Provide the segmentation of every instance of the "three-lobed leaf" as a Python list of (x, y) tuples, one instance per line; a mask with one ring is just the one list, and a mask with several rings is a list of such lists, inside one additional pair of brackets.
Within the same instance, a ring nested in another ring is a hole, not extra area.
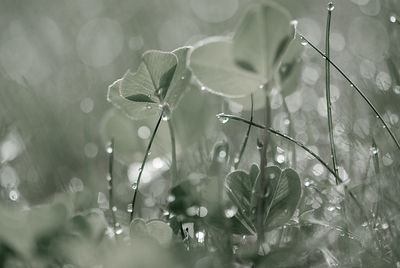
[(194, 48), (190, 55), (190, 60), (189, 65), (200, 84), (213, 93), (228, 97), (239, 98), (250, 94), (256, 91), (263, 85), (272, 80), (281, 62), (281, 60), (293, 38), (294, 33), (290, 15), (285, 9), (276, 4), (268, 3), (269, 4), (256, 5), (248, 11), (238, 28), (233, 39), (212, 39), (204, 41)]
[[(266, 230), (271, 230), (286, 223), (293, 215), (297, 207), (302, 192), (300, 179), (297, 173), (291, 169), (286, 169), (282, 171), (278, 166), (270, 166), (265, 168), (266, 190), (266, 195), (264, 219)], [(228, 195), (232, 201), (238, 208), (238, 212), (235, 216), (243, 225), (247, 229), (250, 227), (253, 232), (255, 231), (256, 210), (258, 189), (257, 189), (259, 174), (257, 166), (253, 165), (248, 173), (241, 171), (235, 171), (229, 174), (226, 179), (226, 188)]]
[(136, 120), (159, 113), (162, 104), (167, 103), (172, 111), (177, 106), (190, 81), (191, 75), (190, 71), (186, 67), (186, 58), (189, 47), (182, 47), (172, 52), (154, 51), (156, 50), (148, 51), (143, 54), (142, 61), (135, 73), (129, 71), (120, 79), (109, 86), (107, 99), (126, 114), (130, 118)]

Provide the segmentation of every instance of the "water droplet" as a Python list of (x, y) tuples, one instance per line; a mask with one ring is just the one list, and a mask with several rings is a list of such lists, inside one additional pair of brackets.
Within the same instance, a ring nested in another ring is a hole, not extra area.
[(332, 212), (333, 210), (334, 212), (335, 208), (334, 206), (329, 206), (328, 205), (327, 210)]
[(176, 198), (175, 197), (174, 195), (169, 195), (167, 199), (167, 200), (169, 203), (174, 202)]
[(263, 144), (261, 140), (257, 138), (257, 149), (260, 150), (263, 148)]
[(392, 15), (391, 17), (390, 15), (390, 22), (394, 23), (398, 20), (397, 19), (396, 17)]
[(388, 229), (389, 227), (388, 223), (382, 223), (381, 228), (384, 230)]
[(353, 85), (351, 82), (350, 87), (354, 87), (354, 83)]
[(109, 154), (111, 154), (113, 151), (113, 149), (109, 144), (106, 148), (106, 152)]
[(228, 122), (229, 120), (228, 116), (227, 118), (223, 113), (219, 113), (221, 114), (217, 114), (216, 116), (220, 122), (224, 124)]
[(152, 108), (153, 107), (149, 104), (147, 104), (146, 106), (146, 110), (147, 108), (148, 110)]
[(373, 155), (377, 155), (379, 151), (379, 149), (375, 147), (371, 147), (370, 150), (370, 151)]
[(118, 235), (122, 234), (123, 230), (120, 226), (119, 228), (116, 228), (115, 233), (117, 235)]
[(231, 218), (236, 215), (236, 214), (238, 210), (239, 209), (235, 206), (233, 206), (229, 208), (224, 211), (225, 217), (227, 218)]
[(171, 112), (170, 107), (168, 103), (164, 103), (161, 107), (163, 113), (162, 120), (164, 121), (168, 121), (171, 117)]
[(223, 160), (225, 159), (227, 155), (226, 151), (222, 150), (221, 150), (218, 155), (218, 160), (222, 161)]
[(201, 88), (202, 91), (206, 90), (206, 88), (207, 87), (203, 86)]
[(182, 75), (181, 80), (184, 80), (186, 78), (183, 76)]
[(109, 175), (111, 174), (107, 174), (106, 179), (109, 183), (112, 179), (113, 178)]
[(328, 11), (333, 11), (335, 8), (334, 4), (332, 3), (334, 2), (329, 2), (327, 8)]
[(132, 213), (133, 209), (132, 204), (131, 203), (127, 205), (127, 211), (128, 213)]
[(259, 88), (262, 89), (264, 88), (264, 84), (259, 85)]
[(199, 208), (199, 211), (198, 216), (201, 217), (205, 217), (208, 213), (208, 211), (206, 207), (202, 206)]
[(198, 214), (199, 209), (200, 208), (196, 206), (192, 206), (186, 209), (186, 214), (189, 216), (194, 216)]
[(9, 198), (13, 201), (17, 201), (19, 197), (19, 193), (15, 190), (11, 190), (9, 193)]
[(301, 45), (306, 46), (308, 43), (306, 39), (302, 36), (301, 35), (300, 40)]
[(137, 189), (137, 182), (136, 182), (132, 184), (131, 187), (134, 191), (135, 190)]
[(205, 233), (201, 231), (199, 233), (198, 231), (195, 235), (195, 238), (196, 236), (198, 242), (200, 243), (204, 243)]
[(285, 162), (285, 156), (281, 154), (279, 154), (278, 156), (277, 154), (276, 161), (281, 164), (284, 162)]
[(235, 164), (239, 163), (239, 156), (235, 156), (234, 161)]
[(151, 151), (148, 151), (147, 155), (150, 156), (151, 155)]
[(117, 211), (117, 207), (115, 206), (113, 206), (112, 209), (113, 212), (116, 212)]
[(151, 131), (149, 127), (145, 126), (140, 126), (138, 129), (137, 133), (140, 139), (148, 139), (150, 137), (151, 133)]
[(400, 86), (398, 85), (397, 85), (393, 87), (393, 90), (395, 94), (400, 94)]

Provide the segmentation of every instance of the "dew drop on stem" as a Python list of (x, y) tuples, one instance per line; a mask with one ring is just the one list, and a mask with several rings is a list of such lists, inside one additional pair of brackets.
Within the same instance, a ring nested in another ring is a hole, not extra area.
[(134, 190), (138, 189), (137, 188), (137, 182), (136, 182), (132, 184), (131, 188)]
[(216, 116), (219, 121), (224, 124), (228, 122), (229, 120), (228, 116), (227, 118), (222, 112), (221, 114), (217, 114)]
[(302, 36), (301, 35), (300, 40), (301, 45), (306, 46), (308, 43), (306, 39)]
[(394, 23), (398, 20), (397, 19), (396, 17), (392, 15), (391, 17), (390, 15), (390, 22)]
[(335, 8), (334, 4), (332, 3), (334, 2), (329, 2), (327, 8), (328, 11), (333, 11)]

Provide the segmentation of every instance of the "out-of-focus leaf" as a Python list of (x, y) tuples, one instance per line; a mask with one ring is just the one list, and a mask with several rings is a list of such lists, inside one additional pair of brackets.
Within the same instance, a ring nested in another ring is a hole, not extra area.
[(257, 90), (261, 84), (265, 82), (263, 76), (242, 68), (235, 63), (233, 56), (233, 44), (231, 40), (224, 38), (213, 38), (201, 42), (191, 51), (189, 65), (195, 77), (204, 88), (213, 93), (227, 97), (231, 97), (235, 98), (245, 96)]
[(252, 71), (264, 77), (266, 81), (270, 81), (274, 75), (280, 63), (280, 61), (288, 46), (293, 38), (294, 31), (293, 27), (290, 23), (291, 17), (287, 10), (275, 3), (269, 2), (268, 4), (256, 5), (248, 11), (238, 28), (233, 39), (233, 50), (235, 62), (240, 64), (240, 66), (250, 66)]
[[(115, 109), (110, 109), (103, 117), (101, 121), (100, 130), (104, 144), (107, 144), (113, 137), (115, 140), (115, 157), (128, 163), (137, 162), (142, 161), (144, 152), (148, 143), (152, 130), (156, 123), (158, 115), (154, 115), (140, 120), (130, 120), (117, 110)], [(151, 151), (150, 159), (157, 157), (164, 156), (169, 153), (170, 146), (169, 133), (167, 124), (161, 124), (155, 139), (155, 143)], [(131, 102), (131, 107), (140, 104)]]
[(304, 49), (304, 46), (302, 46), (299, 39), (294, 39), (290, 44), (287, 50), (282, 59), (282, 62), (278, 72), (281, 91), (283, 98), (293, 93), (297, 89), (301, 75), (303, 65), (302, 61), (300, 57)]
[(227, 38), (215, 38), (206, 40), (199, 43), (192, 51), (190, 55), (189, 65), (200, 84), (212, 93), (228, 97), (237, 98), (243, 97), (254, 92), (267, 82), (271, 81), (281, 63), (281, 60), (293, 38), (294, 30), (290, 22), (291, 18), (290, 14), (282, 7), (273, 3), (256, 5), (249, 10), (240, 24), (232, 40)]
[(153, 220), (146, 222), (142, 219), (136, 219), (131, 222), (130, 228), (130, 234), (132, 239), (139, 238), (150, 238), (154, 239), (160, 243), (160, 245), (165, 246), (169, 245), (172, 239), (173, 232), (171, 228), (168, 224), (160, 220)]

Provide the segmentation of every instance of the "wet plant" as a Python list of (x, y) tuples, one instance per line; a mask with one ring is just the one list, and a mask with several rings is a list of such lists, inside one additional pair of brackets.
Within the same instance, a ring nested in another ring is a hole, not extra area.
[[(298, 29), (299, 24), (286, 8), (276, 2), (258, 2), (250, 5), (232, 34), (226, 36), (208, 37), (192, 46), (184, 46), (172, 51), (149, 50), (142, 54), (136, 72), (128, 71), (108, 87), (107, 98), (117, 116), (109, 116), (107, 123), (116, 121), (127, 128), (121, 128), (126, 140), (118, 140), (118, 128), (105, 148), (108, 159), (107, 181), (108, 199), (101, 191), (94, 206), (89, 192), (82, 190), (78, 181), (71, 182), (71, 193), (64, 193), (46, 205), (19, 211), (0, 207), (0, 267), (286, 267), (400, 267), (400, 204), (394, 197), (400, 187), (396, 159), (384, 147), (381, 135), (386, 135), (397, 156), (400, 146), (392, 123), (393, 118), (355, 83), (355, 75), (347, 73), (335, 63), (331, 49), (331, 24), (335, 19), (335, 5), (331, 2), (327, 5), (324, 52)], [(366, 123), (358, 130), (364, 135), (357, 137), (348, 131), (349, 141), (343, 138), (340, 120), (336, 120), (338, 102), (334, 101), (335, 92), (332, 82), (339, 73), (356, 97), (360, 96), (379, 123), (379, 129), (375, 134)], [(301, 84), (310, 54), (323, 64), (324, 82), (308, 90), (320, 97), (325, 115), (315, 120), (312, 109), (294, 110), (292, 98), (299, 98), (297, 93), (310, 85)], [(140, 149), (128, 154), (129, 164), (122, 160), (119, 143), (135, 143), (137, 138), (142, 142)], [(386, 58), (387, 68), (400, 83), (396, 62)], [(162, 147), (160, 155), (153, 155), (156, 146)], [(353, 150), (368, 158), (353, 157)], [(116, 209), (121, 204), (128, 207), (127, 211)], [(393, 15), (389, 20), (395, 24), (398, 18)], [(346, 168), (348, 158), (355, 162)], [(24, 242), (17, 238), (20, 233), (25, 237)], [(143, 122), (153, 127), (145, 129)]]

